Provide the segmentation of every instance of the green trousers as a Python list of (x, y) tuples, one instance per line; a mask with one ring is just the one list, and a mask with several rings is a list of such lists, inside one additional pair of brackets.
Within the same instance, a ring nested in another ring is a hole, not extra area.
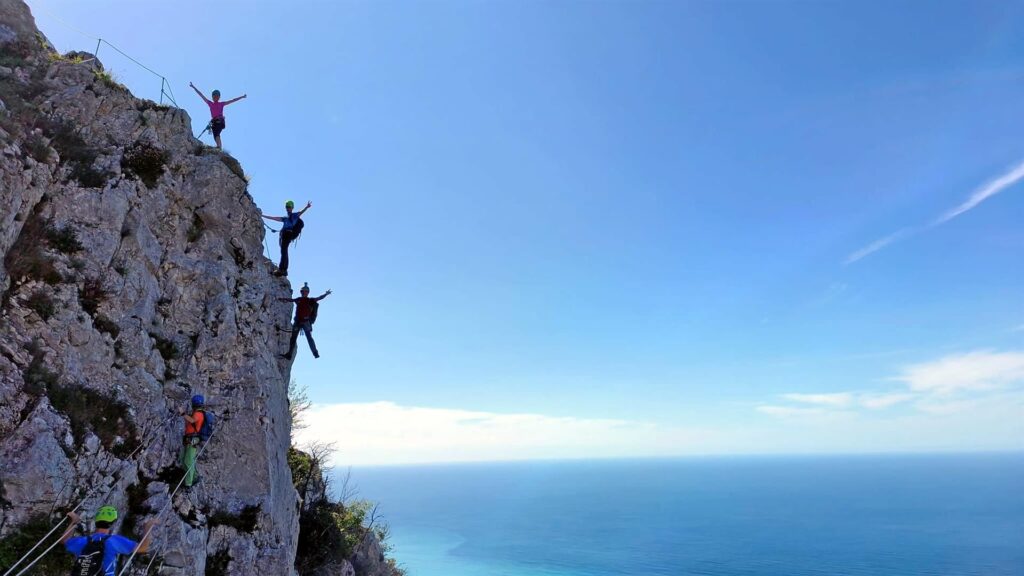
[(182, 466), (186, 471), (184, 483), (185, 487), (191, 487), (195, 481), (197, 475), (195, 466), (198, 447), (187, 439), (182, 455)]

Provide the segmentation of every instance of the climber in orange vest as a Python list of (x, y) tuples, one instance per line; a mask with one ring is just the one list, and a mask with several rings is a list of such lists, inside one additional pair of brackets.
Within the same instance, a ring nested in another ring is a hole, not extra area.
[(197, 451), (202, 439), (203, 428), (206, 417), (204, 410), (205, 400), (204, 396), (197, 394), (192, 397), (191, 402), (192, 412), (187, 414), (183, 409), (179, 413), (184, 419), (185, 424), (184, 428), (183, 441), (184, 448), (182, 456), (182, 465), (186, 470), (184, 482), (185, 487), (191, 487), (198, 479), (195, 466)]

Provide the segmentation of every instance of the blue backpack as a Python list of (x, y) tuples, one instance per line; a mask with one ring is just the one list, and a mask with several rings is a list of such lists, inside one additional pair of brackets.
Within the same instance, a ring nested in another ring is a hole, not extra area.
[(202, 426), (199, 431), (199, 436), (202, 441), (205, 442), (209, 440), (213, 433), (215, 428), (215, 422), (216, 418), (213, 413), (203, 410), (204, 417)]

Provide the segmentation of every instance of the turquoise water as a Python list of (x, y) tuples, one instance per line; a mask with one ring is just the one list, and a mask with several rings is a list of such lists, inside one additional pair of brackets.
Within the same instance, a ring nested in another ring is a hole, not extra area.
[(873, 575), (878, 576), (1024, 576), (1024, 455), (759, 458), (717, 458), (672, 460), (448, 465), (357, 469), (352, 472), (362, 497), (378, 501), (393, 533), (394, 554), (413, 576), (735, 576)]

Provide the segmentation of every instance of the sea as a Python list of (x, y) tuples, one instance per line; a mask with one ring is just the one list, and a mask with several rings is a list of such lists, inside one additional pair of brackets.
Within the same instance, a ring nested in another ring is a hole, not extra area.
[(354, 468), (349, 473), (359, 497), (377, 502), (379, 513), (389, 525), (391, 553), (411, 576), (961, 576), (1024, 576), (1024, 454), (974, 454), (966, 455), (808, 456), (792, 457), (699, 457), (675, 459), (496, 463)]

